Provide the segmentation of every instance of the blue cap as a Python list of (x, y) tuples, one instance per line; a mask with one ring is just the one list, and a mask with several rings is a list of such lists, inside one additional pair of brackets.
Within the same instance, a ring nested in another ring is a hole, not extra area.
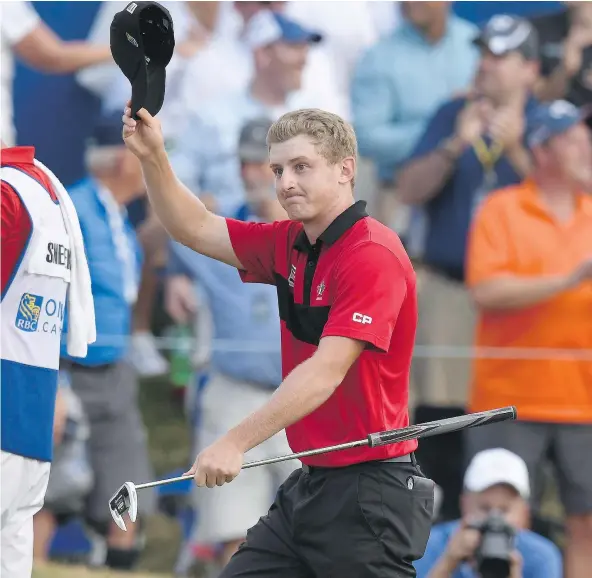
[(541, 145), (554, 136), (565, 132), (573, 126), (586, 119), (590, 110), (580, 109), (568, 101), (562, 100), (556, 100), (556, 101), (537, 107), (530, 116), (528, 124), (527, 140), (529, 147)]
[(95, 123), (87, 144), (94, 146), (124, 146), (122, 131), (123, 127), (122, 120), (122, 112), (112, 112), (110, 113), (102, 114)]
[(248, 22), (244, 36), (245, 43), (252, 49), (255, 49), (280, 41), (288, 43), (319, 43), (322, 39), (322, 35), (316, 31), (312, 30), (301, 25), (297, 22), (281, 14), (268, 10), (262, 10), (253, 16)]
[(322, 39), (322, 35), (316, 31), (303, 27), (295, 21), (288, 18), (281, 14), (274, 12), (273, 15), (281, 31), (281, 40), (288, 43), (319, 43)]

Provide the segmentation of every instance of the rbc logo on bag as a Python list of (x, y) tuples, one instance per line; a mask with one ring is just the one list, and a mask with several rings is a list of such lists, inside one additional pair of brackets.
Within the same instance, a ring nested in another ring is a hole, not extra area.
[(41, 307), (43, 302), (43, 297), (29, 293), (24, 293), (22, 296), (20, 301), (15, 323), (16, 327), (21, 330), (27, 332), (36, 332), (41, 311)]

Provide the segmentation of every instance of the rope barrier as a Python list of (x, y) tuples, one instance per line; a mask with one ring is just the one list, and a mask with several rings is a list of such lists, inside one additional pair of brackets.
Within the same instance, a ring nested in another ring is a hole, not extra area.
[[(417, 344), (414, 350), (414, 358), (473, 359), (551, 360), (576, 361), (592, 362), (592, 349), (544, 348), (522, 348), (454, 346), (440, 345), (423, 345)], [(266, 342), (252, 342), (241, 340), (219, 339), (213, 339), (207, 348), (212, 352), (231, 353), (280, 353), (279, 344)], [(193, 350), (197, 342), (195, 338), (161, 337), (154, 337), (155, 343), (160, 352), (181, 349)], [(102, 336), (91, 347), (109, 346), (122, 347), (129, 343), (129, 336), (121, 336), (109, 335)]]

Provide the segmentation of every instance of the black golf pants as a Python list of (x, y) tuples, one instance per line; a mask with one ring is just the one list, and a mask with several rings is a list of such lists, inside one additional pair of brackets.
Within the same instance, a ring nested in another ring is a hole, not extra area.
[(412, 463), (384, 462), (367, 462), (341, 468), (304, 468), (294, 471), (280, 488), (271, 509), (247, 534), (246, 540), (223, 571), (220, 578), (414, 578), (416, 574), (412, 563), (423, 556), (430, 532), (434, 498), (434, 483), (425, 477), (411, 455)]

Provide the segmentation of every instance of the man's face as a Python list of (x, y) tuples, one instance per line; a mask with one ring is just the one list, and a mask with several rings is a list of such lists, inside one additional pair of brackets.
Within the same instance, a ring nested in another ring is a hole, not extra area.
[(404, 17), (417, 28), (421, 30), (429, 28), (435, 21), (439, 21), (447, 16), (449, 12), (449, 2), (435, 2), (429, 1), (425, 2), (412, 0), (401, 3), (401, 10)]
[(290, 219), (305, 222), (313, 220), (325, 211), (330, 205), (336, 201), (339, 185), (344, 183), (342, 164), (331, 165), (319, 152), (309, 137), (300, 135), (284, 142), (272, 144), (270, 150), (270, 165), (275, 176), (276, 193), (280, 203), (287, 213)]
[(559, 172), (567, 180), (577, 186), (583, 187), (592, 192), (592, 133), (584, 122), (580, 122), (565, 132), (550, 139), (544, 148), (544, 162), (554, 168), (555, 172)]
[(485, 48), (482, 51), (475, 80), (475, 86), (478, 93), (483, 96), (491, 99), (495, 102), (501, 102), (532, 88), (536, 77), (537, 67), (536, 62), (528, 61), (519, 52), (511, 52), (498, 57)]
[(247, 202), (254, 204), (267, 201), (271, 199), (275, 200), (275, 176), (269, 165), (269, 161), (266, 159), (259, 162), (247, 161), (241, 163), (241, 173), (246, 193)]
[(306, 64), (309, 50), (309, 45), (306, 43), (289, 43), (278, 41), (267, 47), (269, 62), (268, 72), (284, 93), (288, 93), (299, 90), (302, 85), (303, 70)]
[(528, 524), (528, 506), (524, 499), (521, 498), (514, 488), (507, 485), (498, 484), (482, 492), (476, 493), (467, 493), (462, 495), (462, 509), (463, 519), (469, 522), (481, 521), (488, 517), (493, 511), (499, 512), (506, 520), (509, 524), (515, 528), (525, 528)]

